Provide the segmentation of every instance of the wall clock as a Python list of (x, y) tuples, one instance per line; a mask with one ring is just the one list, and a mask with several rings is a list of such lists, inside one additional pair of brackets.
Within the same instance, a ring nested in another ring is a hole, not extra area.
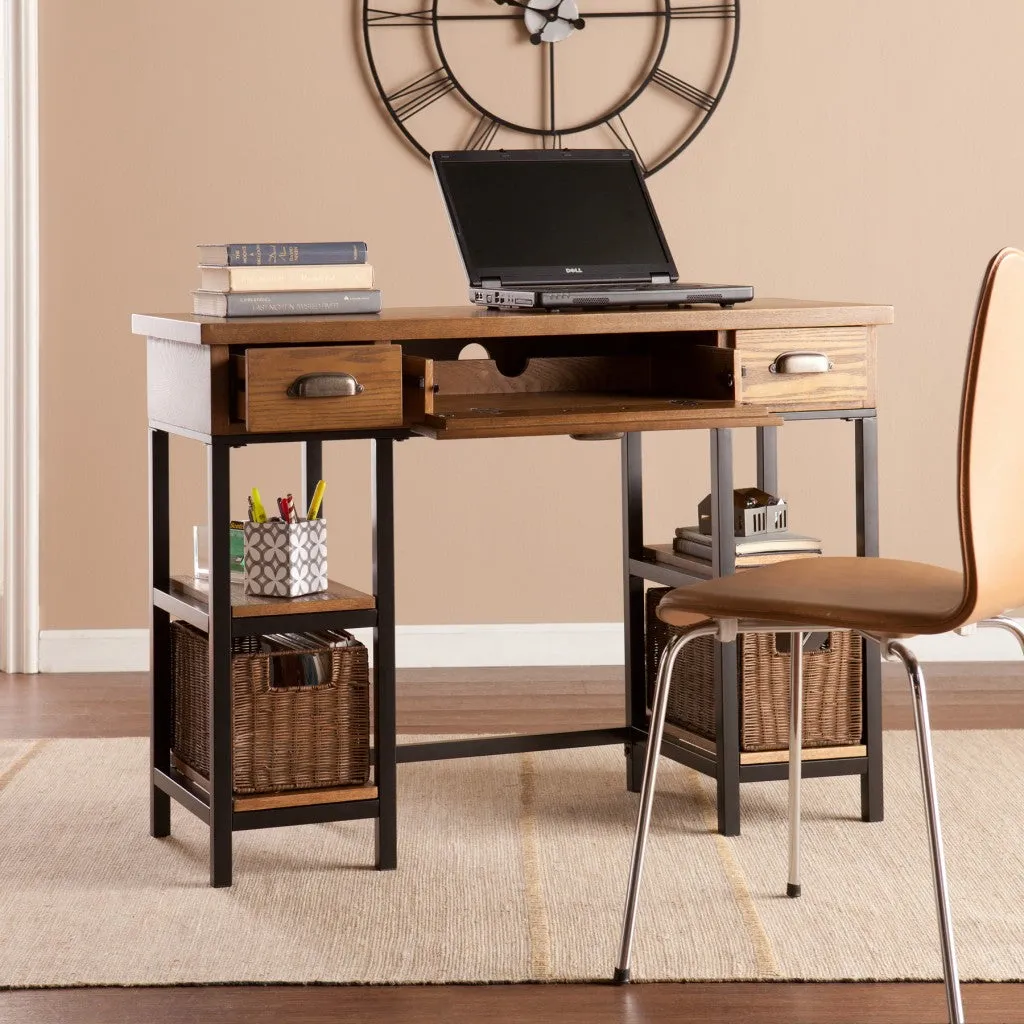
[(503, 148), (630, 148), (636, 153), (646, 176), (653, 174), (677, 156), (697, 137), (715, 111), (731, 76), (738, 44), (740, 2), (675, 4), (669, 0), (363, 0), (363, 32), (370, 73), (389, 116), (408, 141), (425, 157), (433, 150)]

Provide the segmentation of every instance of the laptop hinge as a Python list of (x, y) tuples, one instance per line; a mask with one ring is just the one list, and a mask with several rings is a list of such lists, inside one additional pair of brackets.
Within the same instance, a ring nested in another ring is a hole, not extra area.
[(480, 287), (487, 288), (502, 288), (501, 280), (496, 278), (481, 279)]
[(651, 274), (651, 284), (660, 285), (666, 285), (671, 283), (671, 277), (667, 274)]

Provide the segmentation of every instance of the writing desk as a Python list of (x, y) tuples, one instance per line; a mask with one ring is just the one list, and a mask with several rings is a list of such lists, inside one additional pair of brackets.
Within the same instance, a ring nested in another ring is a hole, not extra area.
[[(224, 319), (193, 316), (133, 316), (133, 332), (147, 338), (148, 415), (150, 427), (152, 622), (151, 834), (169, 835), (171, 797), (210, 825), (211, 885), (230, 885), (233, 830), (357, 818), (375, 818), (376, 866), (385, 869), (397, 866), (396, 777), (399, 762), (614, 743), (625, 745), (626, 786), (639, 791), (647, 724), (643, 600), (645, 580), (678, 587), (696, 578), (643, 542), (641, 436), (647, 430), (705, 429), (710, 433), (713, 575), (734, 572), (732, 429), (756, 429), (758, 487), (777, 492), (776, 430), (786, 419), (841, 419), (853, 421), (858, 555), (878, 555), (875, 328), (893, 322), (891, 306), (764, 299), (726, 309), (716, 307), (570, 312), (503, 312), (467, 307), (388, 310), (378, 315)], [(625, 636), (624, 724), (610, 729), (396, 745), (393, 502), (393, 445), (420, 436), (443, 440), (534, 435), (614, 436), (622, 435), (623, 579)], [(245, 797), (232, 794), (230, 647), (232, 636), (329, 627), (373, 627), (374, 785), (356, 789)], [(232, 593), (229, 574), (229, 452), (233, 446), (302, 440), (307, 497), (322, 472), (322, 442), (357, 438), (373, 441), (373, 586), (370, 595), (336, 583), (327, 594), (291, 599), (255, 599)], [(719, 829), (738, 835), (740, 782), (786, 778), (786, 763), (740, 756), (736, 645), (722, 644), (715, 653), (717, 741), (712, 751), (678, 737), (665, 738), (664, 754), (716, 778)], [(172, 615), (208, 631), (210, 642), (210, 778), (199, 781), (172, 766), (172, 687), (169, 654)], [(169, 433), (196, 439), (207, 447), (210, 574), (207, 599), (169, 573)], [(866, 644), (863, 671), (864, 729), (863, 744), (804, 761), (804, 776), (860, 774), (862, 817), (879, 821), (883, 813), (879, 652)], [(489, 359), (458, 360), (470, 341), (485, 346)], [(330, 397), (292, 397), (299, 379)]]

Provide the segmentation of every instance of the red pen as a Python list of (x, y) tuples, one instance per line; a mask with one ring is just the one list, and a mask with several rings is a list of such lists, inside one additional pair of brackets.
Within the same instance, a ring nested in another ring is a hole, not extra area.
[(284, 522), (288, 522), (287, 508), (285, 500), (279, 497), (277, 501), (280, 517)]

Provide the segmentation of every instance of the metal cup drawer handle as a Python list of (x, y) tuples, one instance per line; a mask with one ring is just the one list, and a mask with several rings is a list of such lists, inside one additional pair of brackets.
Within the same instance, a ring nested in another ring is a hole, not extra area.
[(328, 398), (350, 396), (362, 393), (365, 389), (352, 374), (341, 372), (335, 373), (323, 373), (302, 375), (294, 380), (287, 390), (289, 396), (297, 398)]
[(770, 372), (776, 374), (797, 374), (826, 373), (833, 369), (833, 364), (826, 354), (820, 352), (806, 351), (794, 351), (779, 354), (769, 367)]

